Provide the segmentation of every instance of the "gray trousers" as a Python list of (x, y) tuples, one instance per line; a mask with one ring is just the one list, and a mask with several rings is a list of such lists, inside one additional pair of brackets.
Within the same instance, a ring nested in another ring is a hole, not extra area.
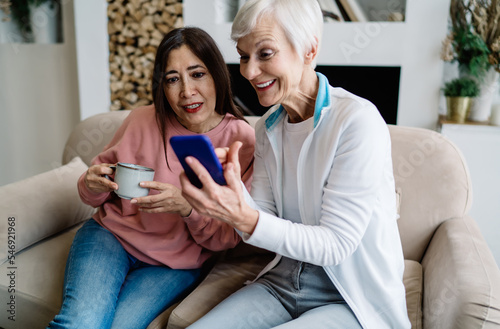
[(355, 316), (321, 266), (317, 266), (283, 257), (278, 265), (255, 282), (234, 293), (188, 329), (267, 329), (272, 328), (287, 329), (310, 328), (319, 329), (351, 329), (362, 328)]

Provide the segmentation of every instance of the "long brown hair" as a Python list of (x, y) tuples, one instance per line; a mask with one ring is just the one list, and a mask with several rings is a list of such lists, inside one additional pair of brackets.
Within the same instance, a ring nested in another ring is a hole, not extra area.
[(166, 121), (169, 116), (175, 116), (174, 112), (167, 100), (164, 93), (163, 86), (165, 72), (170, 52), (185, 45), (204, 63), (214, 80), (216, 92), (216, 102), (215, 109), (216, 113), (223, 115), (227, 113), (233, 114), (236, 118), (244, 120), (244, 116), (238, 107), (234, 104), (231, 86), (231, 79), (230, 74), (223, 57), (215, 42), (211, 36), (201, 29), (194, 27), (186, 27), (173, 30), (166, 34), (158, 47), (155, 60), (152, 84), (153, 98), (156, 114), (156, 120), (161, 131), (166, 153)]

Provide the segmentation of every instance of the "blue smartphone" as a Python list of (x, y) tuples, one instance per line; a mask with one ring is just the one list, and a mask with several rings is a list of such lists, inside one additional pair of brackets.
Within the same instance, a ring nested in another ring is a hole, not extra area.
[(182, 165), (187, 176), (193, 185), (199, 188), (202, 188), (202, 183), (189, 165), (185, 161), (186, 156), (193, 156), (207, 169), (214, 181), (221, 185), (226, 185), (226, 181), (224, 177), (223, 169), (221, 164), (215, 153), (211, 140), (207, 136), (199, 134), (201, 135), (192, 135), (174, 136), (170, 138), (170, 143), (181, 164)]

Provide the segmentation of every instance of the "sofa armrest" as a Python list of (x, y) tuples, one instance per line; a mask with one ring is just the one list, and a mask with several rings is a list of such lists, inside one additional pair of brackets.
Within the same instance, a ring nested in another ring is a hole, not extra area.
[(424, 275), (423, 310), (424, 328), (460, 329), (487, 328), (500, 328), (500, 271), (475, 221), (470, 217), (463, 217), (445, 221), (437, 229), (422, 260)]

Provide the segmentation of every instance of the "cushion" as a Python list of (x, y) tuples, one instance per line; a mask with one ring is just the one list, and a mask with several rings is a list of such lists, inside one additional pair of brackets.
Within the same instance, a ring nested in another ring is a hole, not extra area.
[(422, 329), (422, 301), (423, 279), (423, 272), (421, 264), (415, 261), (409, 260), (405, 260), (405, 269), (403, 278), (403, 282), (406, 289), (406, 298), (408, 315), (413, 329)]
[(0, 264), (5, 262), (13, 251), (18, 252), (43, 239), (61, 231), (91, 217), (95, 211), (93, 207), (86, 205), (81, 201), (77, 189), (77, 181), (81, 174), (86, 171), (88, 167), (80, 158), (76, 157), (66, 165), (21, 181), (6, 185), (0, 187), (0, 199), (2, 203), (0, 210)]
[(233, 293), (243, 287), (246, 281), (254, 279), (259, 272), (274, 258), (275, 254), (273, 253), (255, 250), (256, 254), (248, 253), (249, 249), (243, 246), (241, 250), (230, 251), (223, 260), (217, 262), (207, 276), (194, 291), (183, 300), (173, 311), (169, 319), (167, 329), (178, 329), (185, 328), (199, 319), (219, 303)]

